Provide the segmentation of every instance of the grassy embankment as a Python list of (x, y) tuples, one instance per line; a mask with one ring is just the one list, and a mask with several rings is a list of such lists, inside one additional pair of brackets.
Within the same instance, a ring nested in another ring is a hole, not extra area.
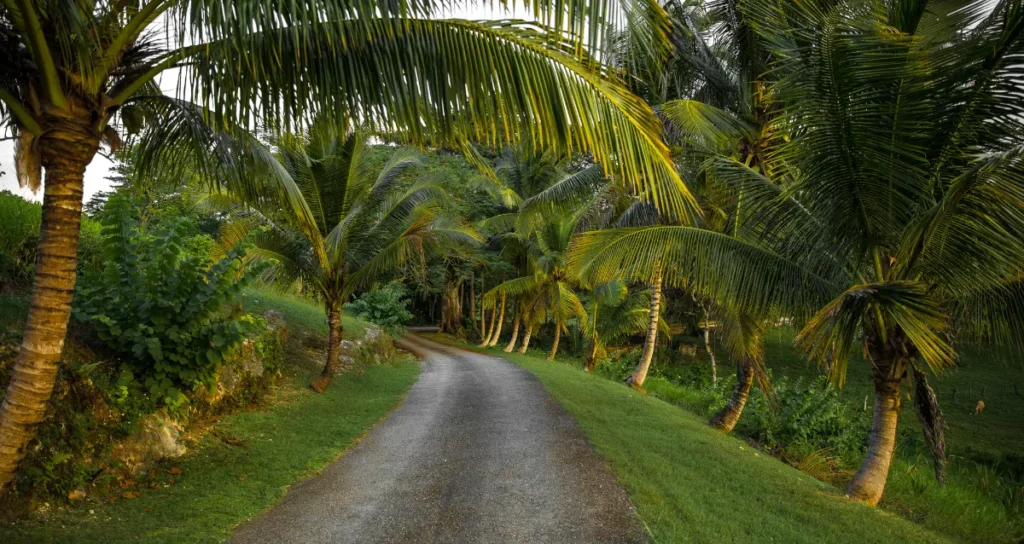
[[(319, 472), (396, 406), (418, 374), (418, 365), (406, 355), (391, 365), (370, 365), (364, 373), (339, 375), (326, 393), (317, 396), (306, 387), (322, 363), (322, 346), (326, 328), (321, 308), (296, 298), (247, 290), (243, 302), (248, 311), (259, 312), (269, 308), (283, 313), (290, 328), (282, 372), (284, 377), (260, 409), (238, 413), (221, 419), (186, 456), (167, 464), (157, 489), (142, 489), (140, 497), (111, 504), (81, 504), (73, 508), (49, 510), (42, 518), (10, 527), (0, 526), (0, 541), (5, 543), (26, 542), (219, 542), (228, 536), (235, 525), (264, 511), (283, 497), (288, 486)], [(366, 324), (351, 318), (343, 319), (348, 334), (361, 334)], [(10, 320), (0, 316), (0, 321), (8, 325)]]
[[(990, 542), (1007, 540), (1014, 532), (1001, 513), (985, 512), (997, 506), (992, 502), (965, 495), (972, 491), (954, 486), (926, 486), (906, 505), (906, 495), (916, 483), (907, 481), (908, 460), (900, 458), (894, 465), (885, 508), (871, 509), (844, 499), (840, 490), (751, 447), (741, 439), (724, 435), (707, 427), (705, 416), (658, 398), (658, 394), (641, 395), (606, 378), (585, 374), (576, 360), (560, 364), (544, 361), (539, 350), (523, 356), (491, 349), (492, 354), (508, 358), (537, 375), (559, 403), (573, 414), (599, 452), (608, 460), (628, 490), (640, 516), (659, 542), (761, 541), (810, 542), (899, 542), (952, 540)], [(789, 358), (790, 365), (774, 365), (775, 375), (817, 371)], [(662, 396), (698, 402), (694, 391), (668, 391), (666, 381), (657, 387)], [(920, 462), (911, 477), (931, 476), (926, 460)], [(951, 440), (961, 439), (956, 430), (963, 422), (951, 413)], [(777, 356), (785, 344), (781, 336), (771, 341), (770, 352)], [(844, 395), (864, 402), (860, 391), (853, 389)], [(1015, 437), (992, 439), (990, 446)], [(914, 524), (893, 513), (925, 524)], [(851, 379), (858, 379), (859, 370), (854, 370)], [(957, 514), (949, 519), (943, 517), (944, 513)]]

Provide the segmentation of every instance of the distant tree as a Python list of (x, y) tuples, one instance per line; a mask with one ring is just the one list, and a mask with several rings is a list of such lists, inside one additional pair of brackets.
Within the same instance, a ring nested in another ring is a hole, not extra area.
[(253, 174), (271, 186), (255, 195), (226, 193), (224, 197), (243, 205), (238, 218), (224, 227), (219, 241), (226, 249), (244, 241), (255, 245), (246, 258), (251, 262), (269, 261), (274, 265), (263, 270), (263, 280), (284, 283), (302, 282), (303, 288), (323, 301), (329, 327), (328, 352), (323, 372), (310, 386), (319, 393), (327, 389), (338, 369), (342, 329), (339, 311), (355, 289), (368, 286), (409, 261), (421, 261), (432, 246), (475, 240), (475, 233), (455, 220), (439, 214), (445, 194), (428, 179), (404, 184), (398, 175), (418, 162), (418, 154), (410, 150), (398, 150), (376, 171), (366, 161), (368, 132), (357, 130), (344, 131), (322, 121), (305, 133), (274, 136), (270, 141), (277, 167)]

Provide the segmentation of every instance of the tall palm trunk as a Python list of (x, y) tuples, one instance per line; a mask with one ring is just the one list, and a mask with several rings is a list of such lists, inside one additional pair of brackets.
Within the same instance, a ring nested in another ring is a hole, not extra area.
[(489, 328), (486, 324), (486, 309), (482, 309), (481, 314), (484, 325), (481, 332), (482, 340), (478, 347), (486, 347), (490, 342), (495, 330), (497, 319), (496, 310), (498, 309), (494, 308), (491, 311), (491, 318)]
[(340, 356), (340, 347), (342, 336), (342, 329), (340, 319), (340, 312), (336, 304), (328, 309), (328, 319), (329, 331), (327, 360), (321, 375), (312, 382), (311, 387), (314, 391), (321, 393), (325, 391), (338, 371)]
[(706, 350), (710, 359), (711, 373), (713, 387), (717, 387), (717, 361), (711, 341), (710, 334), (711, 323), (710, 318), (710, 311), (706, 306), (704, 309), (704, 328), (703, 333)]
[(641, 390), (652, 362), (656, 344), (658, 326), (660, 315), (660, 304), (662, 285), (662, 273), (660, 267), (656, 271), (654, 282), (649, 316), (648, 329), (642, 354), (639, 364), (633, 374), (625, 382), (636, 389)]
[(497, 326), (496, 330), (489, 342), (487, 346), (495, 346), (498, 342), (500, 338), (505, 314), (506, 304), (506, 296), (503, 292), (501, 299), (500, 309)]
[(507, 345), (503, 350), (506, 353), (511, 353), (515, 347), (518, 338), (520, 326), (522, 313), (521, 309), (518, 311), (516, 311), (512, 327), (513, 329), (512, 337)]
[(900, 386), (906, 375), (906, 363), (901, 360), (885, 360), (872, 357), (874, 363), (873, 378), (876, 396), (868, 451), (858, 471), (848, 485), (846, 491), (848, 495), (869, 505), (875, 506), (882, 497), (895, 447), (898, 416), (901, 407)]
[(737, 380), (732, 394), (726, 405), (710, 419), (709, 425), (719, 430), (727, 433), (732, 431), (736, 425), (741, 415), (749, 395), (753, 379), (754, 371), (753, 360), (745, 356), (737, 365)]
[(57, 125), (40, 141), (41, 161), (46, 170), (41, 228), (30, 308), (23, 339), (8, 388), (0, 410), (0, 495), (8, 488), (34, 434), (35, 426), (42, 420), (54, 386), (67, 328), (76, 279), (77, 257), (85, 169), (98, 150), (99, 138), (93, 135), (92, 124), (86, 118), (73, 126)]
[(465, 331), (462, 325), (462, 316), (463, 318), (461, 295), (460, 287), (461, 283), (454, 279), (448, 281), (443, 297), (442, 304), (442, 315), (441, 332), (451, 334), (455, 336), (462, 337)]
[(523, 340), (517, 352), (521, 354), (525, 354), (528, 348), (532, 334), (533, 329), (533, 325), (531, 324), (524, 323), (525, 330)]
[(560, 324), (556, 322), (555, 327), (556, 329), (552, 347), (547, 357), (547, 360), (554, 360), (557, 354), (558, 349), (560, 340), (561, 332), (561, 328)]
[(486, 329), (486, 323), (484, 311), (482, 304), (481, 305), (481, 321), (478, 322), (477, 317), (477, 300), (475, 288), (475, 281), (472, 274), (470, 277), (470, 296), (469, 300), (470, 308), (470, 317), (473, 329), (475, 329), (480, 337), (483, 337)]

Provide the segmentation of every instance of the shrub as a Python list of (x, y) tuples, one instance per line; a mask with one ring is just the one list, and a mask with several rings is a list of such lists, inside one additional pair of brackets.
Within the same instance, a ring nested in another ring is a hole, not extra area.
[(103, 220), (103, 267), (85, 271), (74, 304), (74, 318), (89, 325), (109, 347), (123, 355), (146, 388), (172, 408), (187, 402), (181, 390), (207, 383), (211, 388), (217, 365), (242, 341), (247, 328), (240, 320), (222, 313), (222, 307), (239, 293), (244, 284), (240, 271), (243, 249), (235, 248), (217, 263), (202, 255), (184, 253), (182, 243), (187, 229), (186, 220), (176, 220), (147, 234), (141, 234), (126, 200), (114, 196), (108, 204)]
[(849, 463), (857, 462), (865, 449), (865, 440), (869, 424), (867, 416), (852, 409), (840, 400), (837, 390), (826, 386), (826, 378), (822, 377), (812, 380), (797, 379), (792, 381), (784, 377), (774, 382), (775, 406), (771, 405), (758, 389), (752, 396), (740, 424), (742, 432), (770, 449), (792, 452), (798, 456), (806, 456), (825, 450)]
[[(25, 289), (30, 285), (33, 278), (41, 224), (41, 204), (28, 201), (8, 191), (0, 191), (0, 290)], [(85, 269), (96, 262), (99, 253), (100, 223), (87, 217), (82, 217), (81, 230), (79, 241), (79, 270)]]
[(408, 291), (403, 284), (396, 282), (379, 288), (363, 293), (353, 301), (344, 306), (347, 311), (357, 316), (380, 326), (390, 334), (397, 337), (404, 332), (406, 324), (414, 317), (408, 308), (409, 302), (405, 297)]
[(0, 191), (0, 288), (27, 285), (31, 282), (41, 221), (41, 205), (24, 200), (24, 199), (7, 191)]
[(599, 359), (595, 366), (595, 372), (596, 374), (618, 382), (623, 382), (631, 375), (639, 361), (640, 355), (640, 349), (636, 348), (628, 350), (624, 353), (617, 353), (611, 356)]

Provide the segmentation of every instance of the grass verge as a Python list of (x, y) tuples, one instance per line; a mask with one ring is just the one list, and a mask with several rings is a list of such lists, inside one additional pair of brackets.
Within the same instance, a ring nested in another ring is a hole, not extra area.
[(598, 452), (610, 463), (656, 543), (694, 542), (836, 542), (877, 543), (950, 542), (946, 538), (892, 514), (847, 500), (833, 487), (750, 447), (745, 442), (710, 429), (702, 418), (652, 396), (645, 396), (604, 378), (593, 376), (569, 365), (549, 362), (537, 357), (503, 353), (495, 348), (487, 352), (509, 359), (537, 376), (560, 405), (573, 415)]
[[(186, 456), (171, 463), (136, 499), (121, 499), (111, 504), (88, 504), (65, 509), (55, 508), (38, 518), (10, 526), (0, 526), (0, 542), (219, 542), (228, 537), (233, 526), (266, 510), (284, 496), (288, 486), (315, 474), (341, 454), (398, 404), (419, 373), (418, 363), (408, 355), (390, 365), (368, 365), (364, 373), (339, 375), (325, 394), (315, 395), (304, 386), (317, 367), (302, 339), (311, 332), (303, 326), (322, 327), (321, 308), (297, 299), (248, 291), (253, 300), (243, 302), (251, 312), (259, 309), (253, 299), (283, 313), (292, 330), (287, 347), (285, 377), (264, 408), (223, 417)], [(357, 322), (348, 318), (353, 331)], [(288, 304), (275, 305), (282, 299)]]

